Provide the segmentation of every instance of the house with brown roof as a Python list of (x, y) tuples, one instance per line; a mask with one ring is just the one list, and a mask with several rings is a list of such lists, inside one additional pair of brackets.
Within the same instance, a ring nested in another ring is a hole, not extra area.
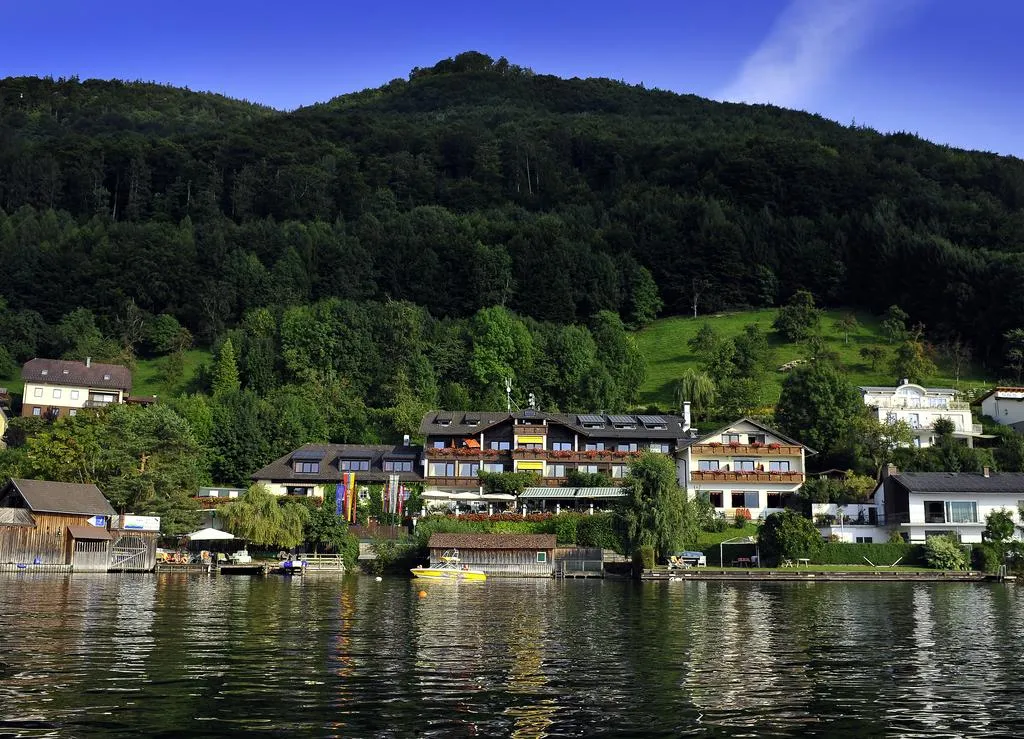
[(472, 569), (481, 570), (491, 577), (554, 577), (556, 536), (552, 534), (481, 534), (434, 533), (428, 543), (431, 567), (437, 567), (446, 553), (457, 549), (460, 562)]
[(69, 566), (76, 571), (107, 571), (110, 566), (112, 542), (116, 536), (107, 530), (116, 514), (110, 504), (95, 485), (21, 479), (10, 479), (0, 491), (0, 567), (6, 564), (15, 566), (48, 565)]
[(31, 416), (51, 418), (68, 415), (76, 415), (82, 408), (98, 408), (114, 403), (124, 403), (132, 386), (132, 372), (125, 366), (92, 362), (88, 356), (84, 361), (35, 358), (23, 364), (21, 376), (24, 382), (22, 401), (22, 416)]

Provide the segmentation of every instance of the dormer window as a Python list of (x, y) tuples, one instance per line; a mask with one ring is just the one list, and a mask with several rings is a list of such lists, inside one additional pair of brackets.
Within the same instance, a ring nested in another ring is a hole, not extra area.
[(452, 417), (449, 415), (438, 415), (435, 419), (435, 423), (442, 426), (447, 426), (451, 425), (452, 421)]
[(63, 372), (61, 372), (65, 375), (69, 375), (70, 374), (70, 370), (68, 369), (63, 369)]
[(584, 428), (604, 428), (605, 423), (603, 417), (599, 415), (579, 415), (577, 419), (578, 424)]
[(479, 416), (471, 415), (467, 414), (464, 418), (464, 424), (468, 426), (475, 426), (479, 425), (480, 421)]
[(295, 473), (300, 474), (318, 474), (320, 471), (320, 464), (322, 452), (311, 450), (300, 450), (292, 455), (292, 468)]
[(655, 430), (667, 430), (667, 421), (661, 416), (640, 415), (636, 417), (638, 421), (643, 424), (646, 429)]
[(48, 374), (48, 369), (42, 369), (40, 373), (43, 376), (47, 376)]
[(370, 460), (366, 459), (340, 459), (338, 464), (341, 471), (368, 471), (370, 467)]
[(633, 416), (617, 415), (609, 415), (608, 419), (616, 429), (636, 429), (636, 420)]
[(296, 461), (294, 464), (294, 472), (302, 474), (316, 474), (320, 472), (320, 465), (319, 461)]
[(736, 433), (727, 433), (722, 435), (722, 441), (727, 444), (736, 443), (736, 444), (740, 443), (740, 434)]
[(111, 375), (108, 373), (107, 373), (103, 375), (103, 377), (104, 381), (108, 381), (111, 379)]

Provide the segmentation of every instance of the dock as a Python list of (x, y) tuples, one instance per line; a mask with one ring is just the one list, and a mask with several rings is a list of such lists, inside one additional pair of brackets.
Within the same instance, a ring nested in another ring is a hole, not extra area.
[(991, 578), (984, 573), (975, 571), (902, 572), (888, 569), (848, 571), (836, 571), (782, 569), (709, 570), (701, 568), (692, 570), (644, 570), (639, 578), (643, 581), (678, 582), (683, 581), (748, 581), (809, 582), (889, 582), (900, 581), (923, 582), (983, 582)]
[(0, 572), (23, 573), (47, 573), (70, 574), (72, 571), (72, 565), (68, 564), (52, 564), (0, 563)]

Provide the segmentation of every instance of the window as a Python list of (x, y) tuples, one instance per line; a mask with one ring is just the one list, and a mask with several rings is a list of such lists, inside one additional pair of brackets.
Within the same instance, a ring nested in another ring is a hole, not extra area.
[(759, 508), (758, 493), (755, 491), (732, 491), (731, 496), (732, 508)]
[(38, 407), (34, 407), (33, 410), (32, 415), (35, 416), (41, 416), (41, 409)]
[(769, 471), (774, 472), (789, 472), (791, 469), (789, 460), (783, 460), (779, 461), (769, 461)]
[(40, 373), (43, 376), (47, 376), (48, 374), (48, 369), (42, 369)]
[(368, 502), (370, 499), (370, 495), (368, 490), (364, 488), (360, 488), (358, 494), (358, 500), (361, 502)]
[(920, 418), (918, 413), (909, 413), (908, 416), (908, 422), (912, 429), (916, 429), (920, 428)]
[(292, 496), (311, 496), (313, 493), (313, 489), (305, 486), (288, 486), (286, 489), (286, 494)]
[(651, 442), (648, 447), (651, 452), (653, 452), (666, 454), (670, 453), (670, 447), (669, 443), (665, 442)]
[(552, 464), (548, 466), (548, 476), (553, 477), (566, 477), (566, 464)]
[(494, 450), (509, 451), (511, 442), (507, 441), (490, 441), (490, 449)]
[(752, 445), (753, 444), (766, 444), (766, 434), (749, 434), (747, 437), (747, 443)]
[(707, 494), (710, 504), (715, 508), (723, 508), (723, 491), (709, 491)]
[(553, 442), (551, 445), (551, 449), (555, 451), (573, 451), (573, 444), (570, 442)]
[(718, 471), (720, 464), (718, 460), (698, 460), (698, 471)]
[(80, 391), (76, 390), (71, 390), (70, 393), (70, 399), (73, 400), (78, 400), (80, 396)]
[(597, 465), (580, 465), (577, 469), (582, 473), (586, 473), (593, 474), (598, 472), (598, 468)]
[(620, 479), (625, 477), (626, 473), (626, 466), (617, 464), (611, 466), (611, 474), (612, 478)]
[(544, 551), (538, 551), (536, 554), (536, 563), (547, 563), (547, 553)]
[(945, 507), (943, 501), (924, 501), (923, 505), (924, 509), (924, 519), (925, 523), (945, 523)]
[(77, 409), (70, 409), (69, 411), (69, 415), (72, 416), (76, 416), (77, 414)]
[(977, 508), (976, 502), (946, 502), (946, 522), (951, 523), (978, 523)]
[(539, 443), (535, 443), (531, 442), (532, 443), (520, 443), (517, 448), (520, 449), (543, 449), (543, 444)]
[(108, 381), (111, 379), (111, 375), (109, 373), (105, 373), (103, 376), (104, 381)]
[(383, 463), (383, 471), (390, 472), (411, 472), (413, 468), (413, 462), (410, 460), (385, 460)]
[(356, 460), (349, 459), (349, 460), (341, 459), (343, 460), (339, 460), (339, 469), (343, 471), (368, 471), (370, 467), (369, 460), (364, 459)]
[(33, 392), (33, 396), (36, 397), (42, 397), (43, 395), (43, 389), (41, 388), (34, 388)]
[(604, 442), (590, 442), (585, 444), (585, 451), (604, 451), (605, 447)]
[(441, 440), (435, 440), (431, 442), (431, 448), (440, 449), (446, 447), (445, 441)]
[(767, 492), (767, 507), (770, 508), (780, 509), (785, 507), (791, 495), (790, 493), (778, 492)]
[(429, 465), (429, 475), (433, 477), (455, 477), (455, 462), (431, 462)]
[(734, 465), (734, 471), (749, 471), (751, 472), (755, 470), (755, 465), (754, 460), (735, 460)]
[(616, 448), (617, 451), (622, 452), (638, 452), (638, 444), (634, 442), (631, 443), (619, 443)]
[(54, 399), (58, 399), (62, 397), (62, 390), (60, 389), (55, 388), (52, 392), (52, 396)]
[(490, 473), (503, 473), (505, 470), (505, 465), (502, 463), (483, 463), (483, 470)]
[(871, 544), (873, 543), (873, 537), (867, 536), (859, 536), (855, 538), (856, 543)]
[(731, 433), (722, 435), (723, 443), (740, 443), (740, 434), (736, 433)]
[(294, 470), (296, 473), (309, 474), (315, 474), (320, 472), (320, 463), (317, 461), (296, 461), (294, 464)]
[(478, 477), (480, 466), (478, 462), (459, 463), (459, 477)]

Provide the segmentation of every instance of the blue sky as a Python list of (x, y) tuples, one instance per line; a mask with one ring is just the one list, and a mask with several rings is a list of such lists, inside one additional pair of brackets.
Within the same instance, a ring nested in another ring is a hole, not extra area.
[(1024, 54), (1017, 48), (1024, 23), (1024, 2), (1009, 0), (685, 0), (628, 3), (608, 0), (519, 0), (515, 3), (473, 2), (278, 2), (223, 0), (105, 0), (100, 3), (60, 0), (1, 0), (0, 76), (39, 75), (142, 79), (213, 91), (289, 109), (407, 76), (409, 70), (471, 48), (558, 76), (603, 76), (712, 98), (771, 103), (814, 112), (844, 123), (857, 122), (883, 131), (906, 130), (942, 143), (1024, 157)]

